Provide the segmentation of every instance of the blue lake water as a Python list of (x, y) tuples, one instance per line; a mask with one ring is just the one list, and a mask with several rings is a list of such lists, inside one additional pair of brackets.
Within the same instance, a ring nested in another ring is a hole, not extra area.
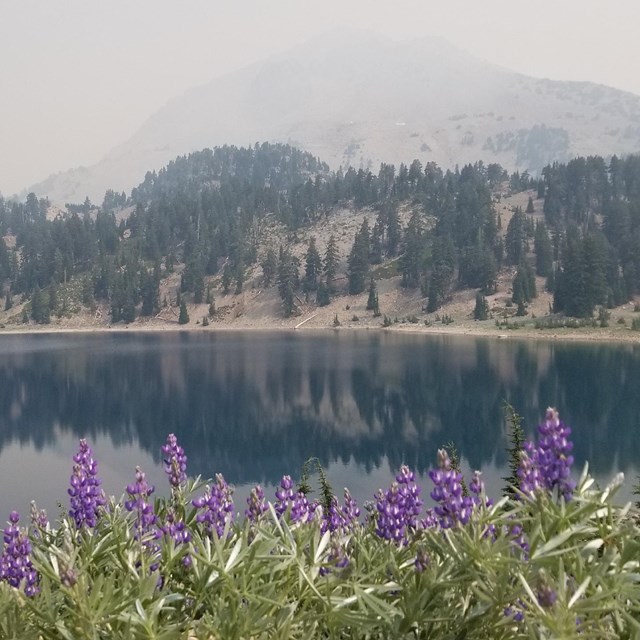
[(210, 477), (220, 471), (236, 488), (237, 510), (244, 511), (244, 499), (253, 483), (263, 483), (269, 496), (283, 473), (298, 478), (305, 459), (317, 455), (336, 491), (347, 485), (359, 501), (371, 499), (377, 488), (387, 486), (402, 462), (415, 469), (429, 492), (428, 469), (435, 463), (437, 448), (450, 441), (456, 445), (466, 469), (482, 469), (489, 493), (499, 495), (506, 472), (506, 428), (502, 403), (508, 400), (524, 418), (530, 434), (549, 405), (557, 406), (566, 422), (572, 426), (577, 468), (587, 460), (598, 482), (606, 484), (617, 471), (625, 471), (626, 484), (620, 498), (630, 499), (640, 452), (640, 346), (628, 344), (588, 344), (399, 334), (391, 332), (337, 332), (226, 332), (150, 334), (0, 335), (0, 521), (4, 521), (13, 507), (25, 511), (33, 498), (54, 516), (60, 503), (67, 508), (66, 490), (79, 437), (87, 437), (94, 451), (106, 491), (119, 496), (140, 464), (161, 494), (167, 491), (159, 450), (169, 432), (175, 432), (189, 457), (189, 474)]

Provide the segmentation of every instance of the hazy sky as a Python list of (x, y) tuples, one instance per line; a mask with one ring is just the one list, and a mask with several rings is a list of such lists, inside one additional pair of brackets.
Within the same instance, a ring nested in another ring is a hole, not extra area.
[(537, 0), (529, 3), (522, 0), (438, 0), (215, 0), (0, 0), (0, 192), (8, 195), (44, 178), (51, 173), (95, 162), (112, 147), (126, 140), (146, 118), (173, 96), (224, 73), (283, 50), (337, 26), (369, 29), (401, 40), (436, 33), (479, 57), (531, 75), (560, 79), (591, 80), (640, 94), (640, 1), (631, 0)]

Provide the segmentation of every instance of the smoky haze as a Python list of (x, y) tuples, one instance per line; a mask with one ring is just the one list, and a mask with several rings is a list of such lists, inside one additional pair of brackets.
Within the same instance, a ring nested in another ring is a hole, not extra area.
[(408, 0), (384, 1), (368, 0), (309, 2), (305, 0), (248, 0), (225, 4), (206, 1), (112, 0), (107, 3), (68, 0), (64, 3), (30, 0), (20, 3), (0, 2), (0, 82), (4, 98), (0, 103), (0, 191), (5, 194), (15, 193), (57, 171), (98, 162), (110, 149), (127, 140), (149, 117), (172, 98), (221, 75), (276, 54), (335, 28), (363, 28), (400, 41), (435, 34), (480, 58), (529, 75), (568, 80), (589, 80), (640, 94), (640, 78), (635, 67), (640, 47), (635, 28), (640, 22), (640, 7), (636, 1), (622, 0), (607, 4), (590, 0), (543, 0), (536, 3), (490, 0), (480, 3), (458, 0), (438, 4)]

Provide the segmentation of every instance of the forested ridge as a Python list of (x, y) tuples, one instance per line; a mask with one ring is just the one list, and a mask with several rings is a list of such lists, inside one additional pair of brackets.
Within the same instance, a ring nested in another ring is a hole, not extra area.
[[(539, 180), (518, 172), (509, 176), (499, 165), (478, 163), (446, 171), (432, 163), (382, 164), (378, 171), (350, 168), (334, 172), (318, 158), (287, 145), (265, 143), (251, 148), (221, 147), (178, 158), (158, 172), (152, 172), (129, 194), (107, 191), (101, 205), (70, 203), (52, 218), (48, 201), (29, 194), (24, 203), (0, 199), (0, 294), (7, 322), (44, 322), (104, 304), (111, 322), (133, 322), (137, 316), (155, 316), (163, 306), (181, 307), (180, 322), (189, 322), (186, 303), (207, 303), (213, 315), (217, 296), (242, 291), (250, 274), (260, 273), (260, 286), (278, 286), (284, 316), (296, 314), (302, 296), (310, 304), (325, 305), (336, 295), (369, 293), (367, 308), (378, 311), (375, 279), (384, 277), (377, 265), (391, 265), (386, 276), (398, 276), (398, 286), (421, 291), (426, 313), (437, 312), (459, 288), (477, 288), (476, 318), (486, 319), (484, 296), (496, 292), (498, 271), (510, 266), (515, 274), (509, 292), (518, 315), (526, 315), (527, 303), (536, 296), (536, 276), (546, 278), (546, 288), (553, 293), (553, 312), (588, 319), (599, 309), (618, 306), (640, 292), (640, 157), (613, 158), (587, 157), (545, 167)], [(349, 255), (341, 256), (333, 236), (321, 247), (311, 238), (302, 260), (292, 253), (286, 241), (269, 247), (264, 238), (265, 222), (278, 221), (294, 239), (299, 231), (332, 218), (337, 207), (371, 211), (351, 241)], [(509, 193), (533, 190), (527, 208), (515, 208), (506, 224), (496, 212), (495, 203)], [(179, 285), (161, 299), (160, 282), (179, 271)], [(544, 199), (544, 216), (532, 216), (534, 199)], [(19, 313), (11, 314), (12, 308), (27, 300)], [(399, 212), (403, 206), (411, 212), (403, 219)]]

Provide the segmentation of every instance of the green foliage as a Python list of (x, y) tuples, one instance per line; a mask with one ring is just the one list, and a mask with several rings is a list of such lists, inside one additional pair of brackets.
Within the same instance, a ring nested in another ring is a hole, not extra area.
[[(445, 172), (432, 163), (382, 164), (377, 172), (352, 168), (335, 172), (309, 154), (286, 145), (263, 144), (244, 149), (228, 146), (200, 151), (177, 159), (158, 172), (150, 172), (129, 196), (108, 190), (100, 209), (88, 201), (68, 205), (66, 215), (47, 221), (48, 201), (29, 194), (23, 203), (0, 199), (0, 237), (12, 233), (17, 244), (9, 248), (0, 238), (0, 290), (24, 297), (42, 320), (41, 301), (29, 302), (38, 288), (41, 293), (80, 279), (85, 283), (84, 305), (108, 304), (113, 322), (153, 313), (158, 307), (155, 284), (179, 267), (183, 286), (196, 303), (205, 299), (205, 276), (218, 273), (218, 264), (225, 264), (221, 279), (223, 293), (243, 291), (246, 269), (255, 263), (268, 216), (292, 231), (330, 215), (332, 209), (350, 201), (358, 211), (367, 206), (378, 212), (373, 231), (360, 229), (348, 260), (349, 291), (355, 294), (365, 290), (369, 263), (381, 264), (379, 274), (401, 272), (403, 285), (422, 288), (429, 314), (441, 308), (451, 296), (456, 272), (462, 285), (480, 288), (486, 296), (495, 289), (496, 271), (503, 261), (518, 266), (527, 253), (529, 239), (534, 238), (536, 274), (547, 278), (548, 289), (554, 293), (554, 309), (575, 317), (589, 318), (598, 306), (618, 306), (640, 292), (639, 157), (611, 158), (608, 164), (598, 155), (546, 166), (539, 181), (517, 171), (509, 179), (513, 190), (537, 188), (539, 197), (544, 197), (545, 222), (532, 227), (532, 219), (519, 208), (513, 214), (503, 242), (498, 233), (499, 222), (492, 204), (493, 191), (507, 175), (498, 165), (476, 164)], [(331, 238), (320, 268), (316, 251), (309, 254), (302, 284), (308, 293), (318, 287), (320, 269), (332, 294), (339, 265), (336, 240)], [(548, 142), (552, 129), (535, 127), (519, 135), (524, 159), (541, 139)], [(277, 278), (278, 262), (273, 248), (261, 260), (266, 287)], [(410, 203), (414, 214), (403, 235), (399, 212)], [(72, 305), (59, 300), (49, 305), (49, 314), (68, 314)], [(429, 213), (428, 234), (420, 225), (420, 210)], [(130, 216), (117, 222), (115, 213), (127, 206)], [(401, 252), (398, 262), (381, 263)], [(530, 197), (526, 211), (535, 208)], [(153, 269), (154, 285), (147, 279)]]
[(365, 288), (366, 275), (368, 274), (370, 246), (368, 219), (365, 218), (359, 230), (356, 234), (352, 248), (348, 258), (349, 294), (360, 294)]
[(518, 475), (521, 459), (521, 454), (525, 441), (525, 434), (523, 426), (524, 419), (515, 410), (513, 406), (504, 400), (503, 407), (509, 429), (509, 441), (510, 445), (507, 449), (510, 474), (502, 478), (506, 483), (504, 490), (504, 494), (513, 498), (517, 498), (517, 488), (521, 482)]
[(309, 240), (309, 243), (305, 259), (305, 275), (303, 283), (303, 289), (305, 292), (316, 291), (318, 287), (318, 281), (323, 269), (323, 263), (320, 255), (317, 249), (314, 236)]
[(366, 306), (366, 310), (373, 310), (375, 316), (375, 312), (379, 314), (379, 305), (377, 289), (374, 281), (372, 277), (370, 283), (369, 292)]
[(278, 268), (278, 289), (283, 305), (284, 317), (291, 317), (297, 310), (295, 303), (295, 293), (299, 285), (299, 262), (297, 258), (287, 250), (281, 250)]
[(335, 236), (331, 233), (327, 246), (323, 262), (323, 268), (326, 279), (326, 283), (330, 293), (333, 290), (333, 281), (335, 278), (339, 261), (339, 256)]
[(316, 297), (316, 303), (320, 306), (326, 306), (330, 304), (330, 296), (329, 287), (322, 281), (319, 282)]
[(404, 234), (404, 242), (403, 253), (400, 259), (400, 264), (402, 275), (402, 279), (401, 283), (403, 287), (416, 288), (419, 284), (420, 278), (424, 265), (424, 257), (425, 249), (424, 230), (420, 215), (418, 211), (414, 210), (409, 221)]
[[(418, 529), (404, 545), (396, 546), (375, 536), (373, 519), (348, 534), (321, 533), (318, 522), (292, 524), (287, 517), (279, 518), (272, 507), (258, 521), (228, 524), (222, 537), (205, 533), (189, 500), (203, 487), (197, 480), (171, 499), (157, 499), (154, 510), (162, 523), (171, 509), (181, 515), (191, 532), (191, 542), (178, 546), (165, 536), (150, 541), (158, 545), (157, 555), (134, 536), (133, 516), (113, 499), (94, 532), (78, 532), (65, 515), (55, 526), (31, 535), (32, 559), (40, 575), (40, 594), (31, 599), (4, 583), (0, 584), (0, 637), (33, 640), (40, 638), (98, 639), (241, 638), (447, 639), (576, 638), (631, 638), (637, 635), (640, 590), (635, 563), (640, 546), (637, 511), (615, 504), (616, 484), (596, 490), (586, 471), (581, 477), (573, 501), (566, 503), (551, 496), (505, 498), (493, 506), (477, 508), (467, 525), (446, 530)], [(516, 521), (530, 544), (525, 560), (509, 532)], [(333, 494), (321, 467), (317, 465), (323, 508), (330, 506)], [(349, 558), (348, 567), (336, 567), (331, 555), (338, 546)], [(553, 590), (557, 597), (550, 606), (541, 598), (544, 588)], [(525, 614), (519, 623), (504, 611), (518, 610)], [(187, 554), (191, 558), (188, 570), (183, 564)]]
[(526, 254), (527, 248), (526, 222), (524, 213), (519, 206), (514, 211), (513, 215), (508, 225), (505, 240), (505, 246), (507, 262), (513, 265), (519, 264)]
[(183, 297), (180, 306), (179, 318), (178, 321), (180, 325), (189, 324), (190, 320), (186, 305), (186, 302)]
[(476, 295), (476, 300), (473, 314), (474, 320), (482, 321), (488, 319), (489, 315), (489, 306), (486, 297), (479, 292)]

